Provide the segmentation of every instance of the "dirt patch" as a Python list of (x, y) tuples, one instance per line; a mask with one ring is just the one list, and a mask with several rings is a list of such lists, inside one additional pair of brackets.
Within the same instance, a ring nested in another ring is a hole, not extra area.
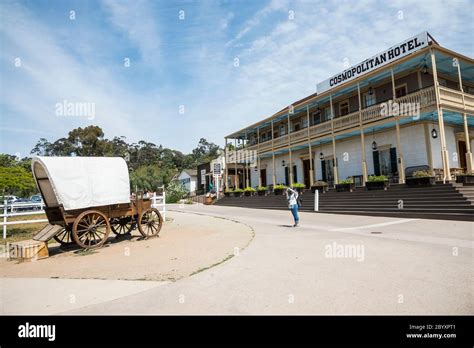
[(235, 252), (240, 251), (247, 246), (253, 237), (253, 232), (251, 228), (238, 222), (195, 214), (168, 212), (172, 220), (165, 223), (160, 233), (160, 237), (142, 241), (137, 231), (132, 231), (132, 238), (117, 240), (112, 236), (104, 247), (91, 253), (84, 253), (74, 249), (67, 251), (61, 251), (58, 246), (50, 246), (50, 258), (38, 261), (18, 263), (14, 261), (0, 260), (0, 277), (45, 278), (100, 279), (147, 280), (173, 281), (210, 268), (232, 258)]

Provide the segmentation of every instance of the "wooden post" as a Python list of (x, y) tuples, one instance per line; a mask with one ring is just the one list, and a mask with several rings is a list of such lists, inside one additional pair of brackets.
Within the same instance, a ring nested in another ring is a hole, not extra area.
[(429, 124), (425, 122), (424, 126), (424, 130), (425, 144), (427, 156), (428, 164), (430, 168), (430, 172), (433, 177), (434, 175), (433, 161), (432, 154), (432, 148), (431, 144), (430, 135)]
[(274, 143), (274, 134), (273, 119), (271, 122), (272, 141), (272, 183), (274, 187), (276, 184), (276, 177), (275, 166), (275, 162)]
[(363, 128), (362, 123), (362, 107), (360, 89), (360, 85), (358, 82), (357, 86), (358, 92), (359, 114), (359, 124), (360, 134), (362, 157), (362, 167), (363, 181), (363, 185), (364, 187), (368, 179), (367, 161), (366, 158), (365, 137)]
[[(395, 118), (396, 129), (397, 147), (397, 163), (399, 178), (399, 183), (401, 184), (405, 183), (405, 172), (404, 159), (403, 152), (401, 146), (401, 142), (399, 122), (399, 115), (396, 115)], [(394, 103), (397, 101), (396, 95), (395, 81), (394, 77), (393, 68), (391, 68), (392, 91), (392, 99)]]
[[(224, 186), (225, 184), (224, 190), (228, 189), (228, 169), (227, 156), (228, 152), (227, 145), (227, 137), (225, 137), (225, 141), (224, 156), (225, 156), (224, 161), (225, 169), (225, 173)], [(200, 173), (197, 174), (200, 175)]]
[(245, 137), (243, 145), (245, 161), (244, 159), (244, 179), (245, 187), (243, 188), (249, 187), (249, 180), (248, 175), (249, 177), (248, 168), (248, 156), (246, 148), (247, 148), (247, 144), (245, 142), (246, 140), (248, 143), (248, 135), (246, 132)]
[[(466, 150), (466, 163), (467, 171), (466, 169), (467, 174), (472, 174), (473, 172), (473, 162), (470, 144), (469, 132), (468, 128), (467, 117), (467, 113), (465, 112), (463, 114), (463, 120), (465, 136)], [(459, 59), (455, 58), (457, 61), (458, 81), (459, 79), (460, 90), (462, 94), (463, 108), (466, 110), (464, 90), (463, 89), (461, 72), (460, 67), (460, 63)]]
[(334, 164), (333, 168), (334, 176), (334, 185), (338, 184), (339, 183), (338, 172), (338, 166), (336, 154), (336, 148), (334, 132), (334, 113), (332, 99), (332, 95), (330, 95), (330, 100), (331, 120), (331, 125), (332, 139), (333, 155), (334, 161), (333, 159)]
[(308, 132), (307, 130), (308, 136), (308, 144), (309, 152), (310, 168), (309, 172), (310, 180), (310, 187), (313, 186), (314, 182), (314, 172), (312, 156), (311, 136), (310, 135), (310, 122), (309, 105), (307, 105), (307, 126)]
[(449, 155), (447, 150), (445, 132), (443, 115), (442, 110), (440, 106), (439, 85), (438, 76), (437, 77), (436, 59), (432, 48), (430, 48), (430, 53), (431, 57), (435, 90), (437, 108), (438, 116), (438, 120), (440, 133), (441, 155), (442, 160), (443, 164), (443, 173), (444, 171), (443, 179), (443, 183), (446, 183), (446, 181), (451, 181), (451, 176), (449, 162)]
[(237, 168), (237, 140), (235, 137), (234, 142), (234, 147), (235, 145), (234, 152), (234, 158), (235, 170), (234, 181), (235, 189), (239, 188), (239, 184)]
[(288, 129), (287, 133), (288, 139), (289, 159), (289, 182), (289, 186), (292, 186), (293, 184), (293, 174), (292, 157), (291, 144), (290, 125), (290, 115), (288, 111), (288, 118), (287, 116), (288, 122)]
[(260, 161), (260, 152), (259, 148), (260, 140), (259, 131), (259, 127), (257, 127), (257, 168), (258, 182), (258, 186), (261, 186), (262, 183), (261, 178)]

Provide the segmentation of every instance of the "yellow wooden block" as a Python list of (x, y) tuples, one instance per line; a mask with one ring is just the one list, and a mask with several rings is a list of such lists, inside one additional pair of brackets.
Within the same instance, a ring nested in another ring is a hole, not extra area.
[(43, 259), (49, 257), (49, 253), (48, 249), (47, 242), (44, 242), (32, 240), (23, 240), (25, 241), (14, 242), (8, 244), (8, 256), (10, 260), (36, 260)]

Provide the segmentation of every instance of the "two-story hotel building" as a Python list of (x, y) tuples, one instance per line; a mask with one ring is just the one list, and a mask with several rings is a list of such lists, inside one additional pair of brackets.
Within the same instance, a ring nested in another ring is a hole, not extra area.
[[(473, 174), (472, 149), (474, 136), (474, 60), (439, 45), (427, 32), (423, 32), (331, 77), (317, 85), (317, 92), (298, 101), (271, 116), (225, 136), (227, 159), (225, 170), (226, 187), (269, 186), (281, 183), (288, 185), (298, 182), (310, 187), (317, 181), (327, 181), (331, 186), (351, 176), (357, 185), (364, 186), (370, 175), (386, 175), (393, 183), (405, 183), (406, 168), (416, 166), (427, 166), (438, 181), (449, 182), (459, 173)], [(230, 159), (228, 144), (255, 154), (255, 163), (244, 163)]]

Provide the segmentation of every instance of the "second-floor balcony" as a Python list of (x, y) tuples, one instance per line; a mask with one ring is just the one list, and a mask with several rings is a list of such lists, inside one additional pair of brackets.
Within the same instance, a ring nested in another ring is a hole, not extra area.
[[(383, 113), (383, 106), (391, 101), (383, 102), (348, 114), (344, 116), (335, 118), (285, 135), (256, 144), (245, 146), (249, 150), (257, 150), (262, 153), (283, 147), (290, 145), (294, 145), (336, 133), (350, 131), (373, 123), (392, 118), (394, 117), (390, 114)], [(463, 93), (461, 91), (440, 86), (438, 89), (440, 98), (440, 106), (456, 112), (474, 114), (474, 95)], [(420, 113), (436, 109), (436, 100), (435, 87), (431, 86), (406, 95), (393, 101), (401, 105), (417, 105)], [(399, 116), (404, 117), (413, 117), (412, 109), (405, 108), (401, 110)]]

